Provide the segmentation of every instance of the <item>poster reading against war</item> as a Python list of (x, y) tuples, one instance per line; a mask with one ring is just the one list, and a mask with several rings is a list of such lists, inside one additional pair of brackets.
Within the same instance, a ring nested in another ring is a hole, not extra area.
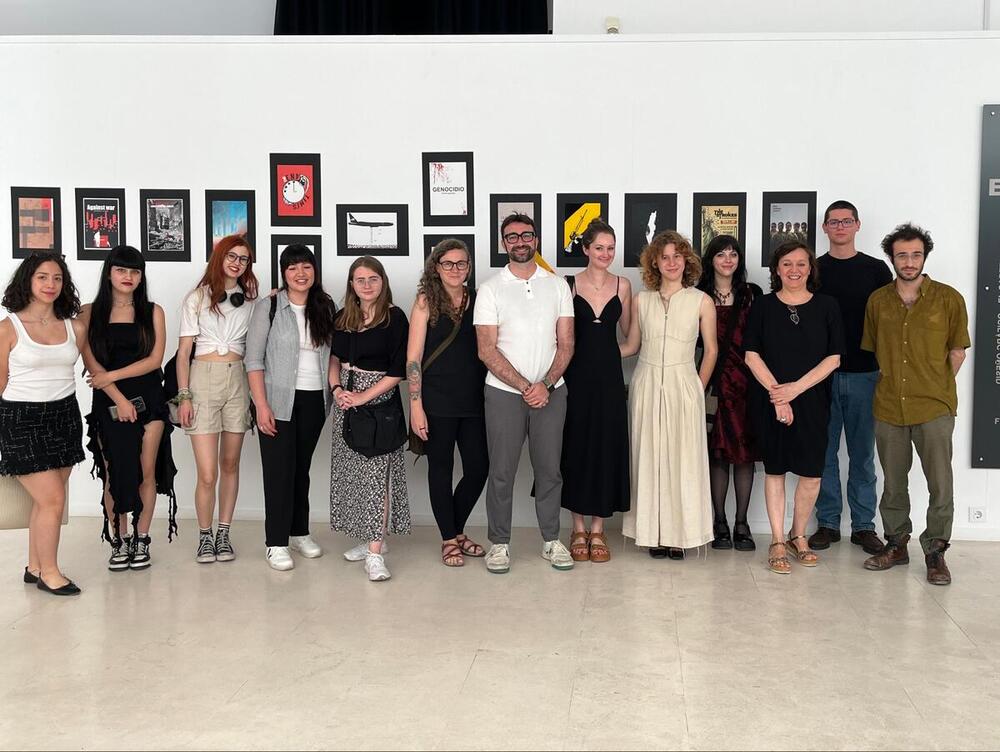
[(105, 251), (120, 244), (120, 225), (121, 205), (117, 198), (103, 198), (89, 199), (85, 198), (82, 206), (83, 218), (83, 242), (82, 249), (86, 251)]

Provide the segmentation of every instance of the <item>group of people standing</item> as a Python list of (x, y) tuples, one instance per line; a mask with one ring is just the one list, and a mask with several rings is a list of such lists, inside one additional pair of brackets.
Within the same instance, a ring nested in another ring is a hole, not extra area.
[[(831, 252), (819, 259), (802, 240), (789, 240), (771, 254), (769, 295), (748, 281), (744, 251), (730, 235), (714, 238), (699, 259), (688, 240), (674, 230), (658, 233), (641, 254), (642, 292), (611, 271), (617, 241), (612, 226), (595, 219), (581, 237), (587, 268), (565, 280), (538, 264), (539, 241), (533, 219), (516, 213), (502, 221), (501, 238), (510, 263), (477, 290), (466, 285), (473, 258), (460, 239), (443, 240), (427, 258), (409, 319), (395, 304), (384, 267), (372, 256), (354, 259), (340, 309), (323, 289), (316, 258), (306, 246), (291, 245), (281, 253), (279, 290), (260, 295), (246, 238), (231, 235), (216, 244), (203, 276), (182, 303), (178, 352), (162, 371), (166, 336), (163, 309), (148, 299), (145, 261), (136, 249), (121, 245), (108, 253), (94, 303), (82, 307), (62, 256), (34, 253), (17, 269), (2, 299), (10, 315), (0, 326), (0, 474), (16, 476), (34, 499), (24, 580), (57, 595), (80, 592), (57, 566), (57, 547), (68, 470), (84, 458), (73, 368), (81, 354), (95, 396), (86, 424), (96, 472), (103, 482), (104, 536), (112, 545), (108, 568), (117, 571), (150, 567), (150, 526), (157, 493), (170, 497), (168, 537), (176, 530), (170, 432), (176, 424), (190, 436), (197, 469), (198, 562), (231, 561), (236, 555), (229, 532), (236, 504), (243, 439), (254, 424), (258, 430), (264, 491), (266, 562), (276, 571), (294, 568), (293, 554), (315, 558), (324, 552), (309, 533), (309, 470), (319, 438), (331, 412), (330, 526), (360, 542), (343, 557), (361, 563), (372, 582), (389, 579), (387, 537), (410, 532), (401, 382), (408, 384), (410, 449), (427, 456), (429, 498), (442, 537), (441, 562), (452, 568), (482, 556), (490, 573), (508, 572), (516, 471), (527, 439), (542, 557), (558, 570), (611, 559), (604, 521), (623, 511), (623, 533), (655, 558), (684, 559), (685, 551), (709, 544), (716, 549), (756, 550), (747, 517), (756, 462), (763, 461), (771, 536), (766, 565), (775, 573), (788, 574), (792, 559), (809, 568), (840, 535), (842, 500), (838, 454), (842, 431), (847, 437), (852, 540), (871, 555), (864, 567), (877, 571), (908, 562), (910, 524), (907, 478), (915, 445), (931, 489), (927, 529), (921, 537), (931, 583), (951, 582), (945, 559), (952, 519), (951, 438), (957, 406), (955, 378), (970, 342), (961, 294), (922, 273), (933, 242), (921, 228), (902, 224), (881, 243), (894, 269), (854, 248), (860, 221), (855, 206), (838, 200), (823, 215)], [(466, 523), (485, 486), (489, 550), (465, 535)], [(875, 534), (874, 445), (886, 476), (881, 508), (886, 545)], [(785, 476), (797, 474), (791, 530), (785, 534)], [(573, 513), (568, 549), (560, 539), (560, 509)], [(737, 501), (733, 528), (725, 510), (731, 478)], [(637, 354), (634, 374), (626, 388), (622, 361)], [(805, 535), (815, 505), (819, 529)], [(453, 483), (456, 447), (463, 476)]]

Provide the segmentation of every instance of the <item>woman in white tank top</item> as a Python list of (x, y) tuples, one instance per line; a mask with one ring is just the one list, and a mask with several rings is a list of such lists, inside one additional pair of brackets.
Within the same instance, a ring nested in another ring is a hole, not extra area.
[(74, 367), (79, 356), (78, 342), (87, 336), (83, 325), (72, 317), (79, 313), (80, 302), (63, 257), (50, 253), (33, 253), (18, 266), (4, 294), (2, 304), (11, 314), (0, 323), (0, 475), (16, 477), (34, 501), (29, 528), (28, 564), (24, 571), (24, 582), (55, 595), (77, 595), (81, 590), (61, 572), (57, 560), (66, 485), (72, 466), (83, 460), (81, 414), (77, 403)]

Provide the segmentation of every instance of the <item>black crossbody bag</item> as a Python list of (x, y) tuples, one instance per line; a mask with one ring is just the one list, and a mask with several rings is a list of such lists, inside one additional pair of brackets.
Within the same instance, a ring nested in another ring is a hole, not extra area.
[[(407, 442), (407, 427), (398, 387), (394, 387), (394, 395), (384, 402), (357, 406), (344, 411), (342, 435), (348, 447), (367, 458), (371, 458), (388, 454), (402, 447)], [(349, 359), (352, 367), (348, 377), (347, 390), (353, 391), (354, 380), (355, 350), (357, 332), (352, 332)]]

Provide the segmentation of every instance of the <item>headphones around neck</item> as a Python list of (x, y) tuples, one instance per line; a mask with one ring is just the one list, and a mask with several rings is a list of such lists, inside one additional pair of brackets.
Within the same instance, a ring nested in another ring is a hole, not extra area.
[(224, 291), (223, 295), (219, 303), (224, 302), (228, 299), (231, 304), (234, 308), (239, 308), (245, 303), (246, 299), (245, 293), (241, 289), (230, 294)]

